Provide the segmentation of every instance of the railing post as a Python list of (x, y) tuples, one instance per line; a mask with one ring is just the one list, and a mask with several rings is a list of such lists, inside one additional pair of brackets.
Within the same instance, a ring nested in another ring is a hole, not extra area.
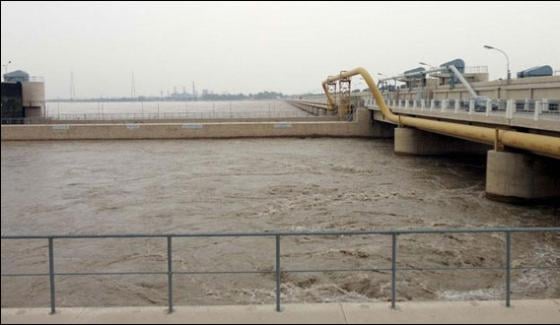
[(171, 236), (167, 236), (167, 249), (168, 271), (168, 312), (171, 313), (173, 312), (173, 278), (172, 257), (172, 238)]
[(512, 119), (516, 108), (515, 107), (515, 100), (511, 99), (508, 99), (506, 103), (506, 118), (508, 119)]
[(510, 307), (511, 305), (511, 232), (506, 232), (506, 282), (505, 286), (506, 300), (506, 307)]
[(391, 308), (394, 309), (396, 308), (396, 276), (397, 266), (396, 262), (397, 254), (397, 234), (393, 232), (392, 237), (392, 267), (391, 288)]
[(540, 116), (542, 112), (542, 101), (537, 101), (535, 102), (534, 113), (533, 120), (538, 121)]
[(276, 311), (279, 312), (281, 311), (280, 293), (281, 283), (280, 261), (280, 236), (276, 234), (275, 238), (276, 244), (276, 264), (275, 262), (276, 270)]
[(48, 250), (49, 264), (50, 298), (50, 304), (51, 310), (50, 314), (55, 314), (56, 311), (55, 306), (55, 285), (54, 264), (54, 257), (53, 250), (54, 252), (53, 243), (53, 238), (49, 236), (48, 241)]

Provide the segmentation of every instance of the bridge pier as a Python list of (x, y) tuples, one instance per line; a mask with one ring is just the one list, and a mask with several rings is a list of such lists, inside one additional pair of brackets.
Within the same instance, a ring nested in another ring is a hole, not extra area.
[(487, 157), (486, 180), (486, 194), (488, 198), (496, 200), (512, 202), (537, 201), (555, 199), (560, 198), (560, 161), (549, 158), (524, 153), (489, 150)]
[(372, 120), (371, 125), (371, 129), (372, 135), (370, 135), (374, 138), (382, 139), (386, 139), (393, 138), (395, 130), (394, 132), (395, 127), (394, 126), (390, 124), (384, 123), (374, 120)]
[(394, 126), (390, 124), (382, 123), (374, 119), (371, 111), (363, 107), (358, 107), (354, 113), (353, 119), (353, 123), (357, 123), (361, 132), (363, 137), (377, 138), (379, 139), (392, 138), (394, 133)]
[(427, 156), (430, 155), (444, 155), (461, 153), (462, 154), (485, 154), (490, 146), (432, 133), (412, 128), (404, 127), (398, 127), (394, 129), (394, 151), (398, 154), (421, 155)]

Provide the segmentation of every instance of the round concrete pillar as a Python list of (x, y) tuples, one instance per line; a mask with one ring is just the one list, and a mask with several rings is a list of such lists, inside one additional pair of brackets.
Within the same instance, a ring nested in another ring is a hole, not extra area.
[(486, 181), (486, 193), (488, 198), (503, 201), (536, 201), (560, 198), (560, 161), (554, 159), (542, 157), (524, 153), (507, 152), (491, 150), (487, 156)]

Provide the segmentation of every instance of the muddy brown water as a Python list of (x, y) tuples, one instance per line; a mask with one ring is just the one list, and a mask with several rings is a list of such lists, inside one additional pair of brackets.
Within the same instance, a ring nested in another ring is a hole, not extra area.
[[(552, 206), (518, 206), (489, 201), (484, 196), (485, 157), (422, 158), (394, 155), (391, 140), (339, 139), (282, 139), (151, 141), (1, 142), (1, 223), (3, 235), (231, 232), (235, 231), (308, 230), (362, 230), (424, 228), (559, 226), (558, 209)], [(55, 240), (55, 263), (57, 272), (91, 272), (166, 271), (166, 242), (162, 239)], [(454, 234), (450, 235), (419, 235), (399, 237), (398, 266), (405, 268), (490, 268), (503, 266), (505, 241), (502, 234)], [(390, 237), (377, 236), (282, 238), (282, 270), (369, 268), (387, 268), (391, 266)], [(274, 238), (269, 238), (173, 239), (173, 262), (176, 271), (272, 271), (274, 266)], [(57, 305), (64, 306), (166, 305), (167, 294), (166, 275), (60, 277), (56, 279)], [(356, 272), (282, 273), (282, 298), (284, 302), (387, 301), (390, 296), (390, 274), (385, 271)], [(397, 279), (398, 300), (434, 300), (501, 299), (504, 294), (504, 272), (494, 270), (432, 271), (399, 271)], [(264, 273), (238, 275), (175, 275), (175, 304), (258, 304), (274, 302), (274, 274)], [(513, 266), (560, 267), (560, 236), (551, 234), (513, 234)], [(2, 273), (47, 272), (47, 241), (6, 241), (2, 240)], [(2, 307), (48, 306), (48, 277), (2, 278)], [(560, 275), (557, 269), (513, 271), (513, 298), (560, 298)]]

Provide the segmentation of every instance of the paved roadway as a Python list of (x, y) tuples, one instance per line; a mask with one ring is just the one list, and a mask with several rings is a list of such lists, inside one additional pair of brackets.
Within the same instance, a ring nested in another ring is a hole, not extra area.
[(504, 301), (422, 302), (403, 302), (398, 304), (397, 310), (391, 310), (387, 303), (360, 304), (333, 303), (329, 304), (304, 304), (284, 305), (284, 310), (279, 313), (274, 311), (274, 307), (270, 305), (248, 306), (211, 306), (197, 307), (191, 306), (177, 307), (174, 313), (168, 314), (163, 307), (86, 308), (62, 308), (54, 315), (48, 315), (48, 308), (26, 309), (2, 309), (1, 324), (14, 323), (160, 323), (231, 323), (256, 324), (277, 323), (328, 323), (332, 324), (375, 323), (473, 323), (487, 324), (500, 323), (557, 324), (560, 320), (560, 300), (514, 300), (511, 308), (504, 308)]

